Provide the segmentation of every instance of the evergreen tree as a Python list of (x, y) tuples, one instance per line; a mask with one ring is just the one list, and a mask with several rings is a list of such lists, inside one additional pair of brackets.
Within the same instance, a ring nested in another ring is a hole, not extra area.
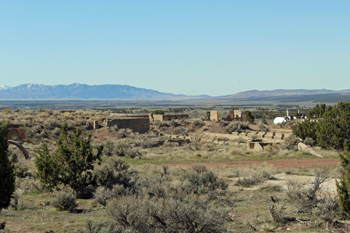
[[(350, 154), (347, 149), (346, 149), (344, 151), (343, 153), (339, 155), (342, 168), (343, 168), (344, 172), (339, 182), (336, 179), (336, 183), (338, 195), (338, 202), (342, 211), (346, 214), (349, 219), (350, 217)], [(346, 141), (345, 144), (345, 148), (346, 148), (347, 148)]]
[(304, 121), (300, 123), (300, 122), (292, 126), (293, 134), (298, 137), (304, 140), (307, 138), (311, 138), (316, 141), (316, 135), (317, 123), (316, 121), (307, 119), (307, 120)]
[(253, 121), (254, 123), (254, 119), (255, 119), (251, 112), (247, 110), (246, 112), (245, 110), (244, 120), (252, 123)]
[(350, 102), (340, 102), (336, 105), (331, 108), (327, 108), (327, 110), (323, 115), (323, 119), (318, 121), (317, 125), (318, 127), (316, 132), (317, 138), (317, 144), (324, 148), (332, 148), (340, 150), (344, 148), (344, 141), (348, 146), (348, 141), (350, 138)]
[(164, 115), (164, 111), (159, 109), (158, 110), (154, 110), (153, 113), (153, 114), (158, 115)]
[[(324, 148), (331, 148), (339, 150), (343, 149), (345, 144), (343, 143), (346, 142), (349, 146), (350, 134), (350, 102), (344, 101), (346, 102), (340, 102), (336, 105), (332, 107), (321, 104), (321, 107), (318, 105), (308, 113), (308, 119), (292, 127), (293, 131), (293, 134), (303, 139), (309, 137), (314, 139), (318, 145)], [(310, 118), (316, 118), (319, 117), (323, 117), (314, 120)]]
[(78, 197), (83, 198), (90, 197), (92, 189), (96, 183), (96, 178), (93, 172), (94, 166), (96, 162), (101, 160), (103, 146), (102, 145), (95, 154), (91, 145), (91, 134), (85, 139), (83, 138), (79, 129), (75, 130), (73, 134), (69, 134), (67, 124), (66, 122), (62, 125), (60, 137), (57, 141), (57, 148), (51, 155), (44, 144), (41, 150), (43, 151), (36, 156), (36, 164), (38, 177), (45, 187), (51, 188), (59, 184), (69, 185), (72, 189), (76, 191)]
[(1, 124), (0, 127), (0, 210), (9, 206), (11, 198), (12, 195), (15, 189), (15, 180), (14, 169), (8, 158), (8, 143), (7, 138), (8, 134), (7, 125), (5, 124)]
[(35, 157), (35, 164), (37, 169), (36, 176), (41, 181), (43, 189), (44, 188), (50, 191), (55, 187), (58, 185), (59, 181), (58, 174), (59, 176), (59, 168), (53, 157), (50, 153), (48, 149), (46, 144), (42, 144), (39, 152)]

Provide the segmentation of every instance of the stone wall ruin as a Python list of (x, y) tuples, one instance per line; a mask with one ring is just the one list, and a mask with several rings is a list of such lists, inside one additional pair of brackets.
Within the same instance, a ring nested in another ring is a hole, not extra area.
[(230, 110), (228, 115), (226, 116), (225, 120), (228, 121), (243, 121), (244, 115), (244, 113), (240, 110)]
[(105, 122), (108, 127), (117, 126), (118, 128), (131, 129), (135, 132), (144, 133), (148, 132), (150, 128), (150, 123), (149, 118), (139, 118), (133, 117), (135, 118), (125, 118), (111, 119), (107, 119)]
[(149, 117), (150, 121), (169, 121), (179, 119), (186, 119), (188, 118), (188, 114), (166, 114), (162, 115), (158, 114), (150, 114)]

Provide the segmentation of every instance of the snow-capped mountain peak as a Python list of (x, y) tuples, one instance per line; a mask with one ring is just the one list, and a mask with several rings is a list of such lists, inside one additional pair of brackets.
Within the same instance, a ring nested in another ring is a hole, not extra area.
[(0, 84), (0, 90), (6, 90), (12, 88), (6, 85)]

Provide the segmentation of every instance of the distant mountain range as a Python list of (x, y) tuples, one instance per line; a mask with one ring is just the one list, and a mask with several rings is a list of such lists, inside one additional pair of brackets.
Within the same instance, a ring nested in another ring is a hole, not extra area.
[[(70, 85), (52, 85), (54, 86), (39, 84), (25, 84), (10, 88), (4, 85), (0, 85), (0, 100), (48, 100), (69, 99), (82, 100), (86, 99), (90, 100), (95, 99), (105, 99), (128, 100), (168, 100), (190, 98), (198, 98), (197, 96), (175, 95), (177, 94), (166, 93), (148, 89), (134, 87), (126, 85), (90, 85), (74, 83)], [(198, 96), (201, 97), (211, 97), (209, 96)]]
[(335, 91), (323, 89), (313, 89), (315, 90), (299, 89), (292, 90), (284, 89), (277, 89), (275, 90), (265, 90), (261, 91), (257, 90), (253, 90), (242, 92), (240, 92), (236, 94), (228, 96), (224, 96), (227, 98), (240, 99), (260, 98), (264, 98), (280, 96), (284, 96), (303, 95), (328, 94), (337, 92)]
[(200, 102), (209, 102), (216, 103), (222, 101), (228, 103), (247, 101), (254, 102), (302, 102), (306, 101), (315, 102), (326, 102), (350, 101), (350, 90), (346, 90), (338, 91), (322, 89), (312, 90), (301, 89), (291, 90), (287, 89), (265, 90), (261, 91), (257, 90), (253, 90), (241, 92), (232, 95), (213, 97), (206, 95), (195, 96), (179, 95), (125, 85), (90, 85), (74, 83), (70, 85), (52, 85), (54, 86), (39, 84), (25, 84), (14, 87), (9, 87), (4, 85), (0, 85), (0, 100), (187, 100), (192, 100), (191, 103)]
[(295, 90), (287, 89), (277, 89), (275, 90), (267, 90), (261, 91), (257, 90), (253, 90), (242, 92), (232, 95), (219, 97), (215, 97), (215, 99), (220, 100), (244, 101), (248, 101), (261, 102), (261, 101), (268, 102), (303, 102), (307, 101), (314, 102), (329, 102), (350, 101), (350, 90), (343, 90), (337, 91), (333, 90), (319, 89), (310, 90), (304, 89), (293, 89)]

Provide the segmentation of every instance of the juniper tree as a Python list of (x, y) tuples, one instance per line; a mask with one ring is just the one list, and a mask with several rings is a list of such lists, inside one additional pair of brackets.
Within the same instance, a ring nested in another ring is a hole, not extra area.
[(37, 155), (36, 158), (37, 175), (46, 188), (50, 189), (60, 184), (67, 185), (71, 187), (76, 192), (78, 197), (83, 198), (90, 197), (92, 189), (90, 189), (96, 185), (96, 179), (93, 171), (95, 163), (101, 160), (103, 146), (100, 146), (95, 153), (91, 144), (91, 135), (84, 139), (81, 134), (81, 130), (77, 129), (71, 134), (68, 133), (67, 123), (65, 121), (62, 126), (60, 136), (56, 143), (57, 143), (57, 149), (52, 153), (48, 152), (46, 145), (42, 145), (42, 152)]
[[(336, 105), (332, 107), (330, 106), (321, 105), (321, 108), (316, 106), (315, 108), (311, 110), (311, 114), (307, 114), (311, 117), (310, 118), (293, 126), (293, 134), (304, 139), (309, 137), (315, 140), (317, 144), (323, 148), (331, 148), (341, 150), (344, 148), (344, 142), (347, 142), (347, 146), (349, 145), (350, 135), (350, 102), (344, 101), (346, 102), (340, 102)], [(316, 120), (309, 119), (312, 117), (323, 117)]]
[(8, 134), (7, 125), (5, 124), (1, 124), (0, 127), (0, 210), (9, 206), (10, 204), (11, 197), (15, 189), (15, 179), (14, 170), (13, 166), (9, 160), (8, 155), (8, 143), (7, 138)]
[(251, 112), (248, 110), (246, 111), (245, 112), (244, 120), (252, 123), (253, 121), (254, 123), (254, 119), (255, 119)]
[(345, 149), (343, 153), (339, 155), (340, 157), (340, 162), (342, 167), (344, 171), (341, 178), (340, 177), (339, 183), (336, 179), (336, 183), (338, 195), (338, 202), (342, 211), (343, 211), (348, 218), (350, 218), (350, 154), (348, 150), (347, 149), (346, 150), (347, 146), (345, 141)]
[(340, 102), (336, 105), (331, 108), (327, 108), (323, 116), (323, 120), (318, 121), (316, 133), (317, 137), (317, 144), (324, 148), (332, 148), (340, 150), (344, 148), (344, 141), (348, 147), (348, 141), (350, 137), (350, 102), (344, 101), (346, 102)]
[(158, 115), (164, 115), (164, 111), (159, 109), (158, 110), (154, 110), (153, 113), (153, 114)]
[(59, 167), (57, 167), (57, 163), (55, 162), (54, 158), (48, 149), (46, 144), (42, 144), (39, 152), (35, 157), (35, 164), (37, 169), (36, 176), (41, 181), (42, 185), (43, 188), (50, 191), (51, 190), (58, 185), (59, 181), (58, 174), (59, 176)]

